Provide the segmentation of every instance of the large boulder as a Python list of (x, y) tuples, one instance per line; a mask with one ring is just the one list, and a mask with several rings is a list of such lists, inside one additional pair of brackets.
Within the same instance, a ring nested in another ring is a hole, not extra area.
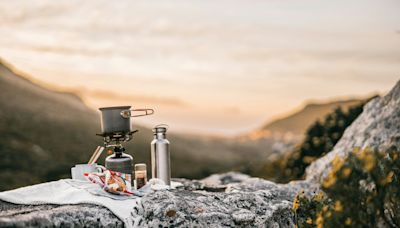
[(311, 164), (306, 171), (307, 180), (315, 182), (319, 182), (328, 175), (329, 172), (332, 165), (332, 161), (336, 156), (345, 157), (356, 148), (364, 149), (365, 148), (376, 149), (383, 151), (394, 146), (400, 149), (400, 80), (391, 91), (385, 97), (376, 97), (365, 105), (362, 113), (345, 131), (342, 137), (335, 146), (333, 150)]

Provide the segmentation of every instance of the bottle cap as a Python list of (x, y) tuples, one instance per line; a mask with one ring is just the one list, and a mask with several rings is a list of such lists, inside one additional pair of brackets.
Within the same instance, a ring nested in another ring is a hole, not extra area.
[(153, 132), (156, 133), (165, 133), (167, 130), (169, 126), (165, 124), (160, 124), (158, 125), (157, 125), (153, 128)]
[(135, 164), (135, 165), (134, 168), (135, 166), (135, 171), (146, 171), (146, 164), (144, 163), (137, 163), (139, 164)]

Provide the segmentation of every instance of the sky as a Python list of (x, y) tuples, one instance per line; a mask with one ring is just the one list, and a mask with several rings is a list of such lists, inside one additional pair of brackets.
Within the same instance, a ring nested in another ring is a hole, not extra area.
[(311, 100), (320, 101), (353, 97), (363, 97), (376, 93), (386, 93), (400, 77), (400, 2), (396, 0), (252, 0), (162, 0), (140, 1), (122, 0), (118, 1), (90, 0), (86, 1), (64, 0), (12, 1), (0, 0), (0, 57), (28, 75), (32, 80), (54, 89), (75, 92), (93, 109), (104, 106), (131, 105), (135, 108), (155, 108), (155, 115), (134, 120), (138, 124), (153, 126), (159, 123), (167, 123), (174, 131), (218, 135), (235, 135), (253, 130), (267, 122), (293, 111)]

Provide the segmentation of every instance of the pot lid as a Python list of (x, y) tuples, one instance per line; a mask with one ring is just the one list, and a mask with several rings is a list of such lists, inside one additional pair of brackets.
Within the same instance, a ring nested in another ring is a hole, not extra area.
[(100, 111), (104, 110), (115, 109), (129, 109), (132, 107), (130, 106), (112, 106), (110, 107), (103, 107), (99, 108)]

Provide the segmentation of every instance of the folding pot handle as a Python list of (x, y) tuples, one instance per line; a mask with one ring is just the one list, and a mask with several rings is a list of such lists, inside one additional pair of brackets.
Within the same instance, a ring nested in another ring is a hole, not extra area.
[[(150, 115), (154, 114), (154, 110), (152, 109), (133, 109), (129, 110), (124, 110), (120, 112), (122, 113), (120, 113), (123, 118), (138, 117), (143, 116)], [(144, 114), (142, 114), (132, 115), (133, 112), (144, 112)]]

